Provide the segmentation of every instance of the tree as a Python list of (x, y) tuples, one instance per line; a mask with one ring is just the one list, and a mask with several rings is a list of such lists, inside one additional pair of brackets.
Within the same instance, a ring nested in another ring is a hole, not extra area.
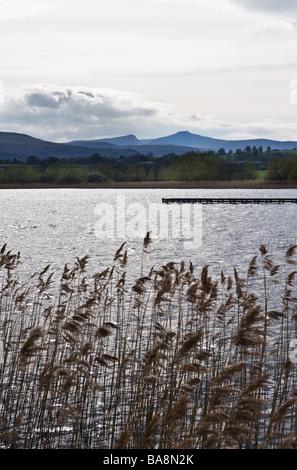
[(126, 171), (126, 175), (127, 181), (145, 181), (146, 179), (146, 173), (143, 167), (144, 166), (138, 165), (140, 164), (136, 164), (128, 167)]
[(32, 165), (39, 166), (41, 162), (39, 157), (35, 156), (29, 156), (26, 161), (26, 162), (28, 165)]
[(255, 159), (258, 155), (258, 150), (256, 146), (253, 146), (252, 150), (252, 154)]
[(250, 146), (248, 144), (245, 149), (245, 152), (248, 158), (251, 156), (252, 151)]
[(66, 166), (58, 169), (58, 171), (57, 182), (61, 184), (70, 184), (68, 185), (82, 183), (87, 181), (87, 176), (88, 178), (89, 171), (87, 167), (79, 168), (78, 168), (73, 165), (68, 165)]
[(105, 179), (112, 180), (114, 180), (114, 170), (111, 164), (109, 163), (98, 163), (96, 167), (96, 172), (105, 176)]
[(40, 181), (46, 183), (53, 183), (57, 180), (59, 171), (58, 167), (54, 166), (50, 166), (46, 168), (43, 174), (40, 178)]
[(235, 153), (236, 157), (237, 162), (238, 161), (241, 161), (244, 156), (244, 152), (240, 149), (236, 149)]
[(45, 167), (56, 165), (60, 163), (60, 162), (59, 158), (55, 157), (50, 157), (46, 159), (41, 161), (41, 165)]
[(20, 165), (16, 166), (12, 166), (8, 167), (6, 171), (1, 174), (1, 182), (9, 184), (14, 183), (29, 184), (38, 182), (39, 178), (39, 173), (34, 167), (27, 165)]
[(88, 183), (96, 183), (105, 181), (108, 179), (105, 176), (100, 173), (90, 173), (87, 178)]
[(147, 175), (147, 181), (155, 181), (156, 179), (156, 173), (154, 168), (150, 168), (150, 169)]
[(293, 159), (285, 158), (275, 158), (269, 163), (268, 168), (267, 179), (277, 181), (283, 181), (287, 180), (294, 167), (294, 161)]
[(240, 174), (240, 179), (243, 180), (255, 180), (257, 177), (257, 175), (252, 163), (251, 162), (247, 162), (243, 164), (243, 167)]

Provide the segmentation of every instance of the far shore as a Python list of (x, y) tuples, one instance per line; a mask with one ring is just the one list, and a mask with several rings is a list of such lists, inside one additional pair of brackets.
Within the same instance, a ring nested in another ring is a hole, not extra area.
[(113, 182), (88, 183), (69, 185), (64, 185), (43, 183), (27, 184), (0, 184), (0, 189), (73, 189), (153, 189), (297, 189), (297, 181), (280, 183), (271, 181), (257, 180), (247, 180), (245, 181), (195, 181), (191, 182), (165, 181), (154, 181), (132, 182)]

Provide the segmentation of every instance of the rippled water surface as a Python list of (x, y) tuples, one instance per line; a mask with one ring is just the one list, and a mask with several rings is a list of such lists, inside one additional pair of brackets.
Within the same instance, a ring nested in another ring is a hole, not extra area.
[[(149, 205), (155, 203), (161, 204), (161, 197), (296, 197), (296, 190), (180, 190), (173, 189), (163, 190), (156, 189), (146, 190), (128, 189), (124, 190), (102, 189), (23, 189), (19, 190), (0, 190), (1, 211), (0, 216), (0, 244), (6, 243), (13, 252), (21, 251), (22, 269), (28, 273), (32, 273), (50, 263), (54, 270), (60, 271), (65, 264), (75, 262), (76, 257), (90, 256), (90, 268), (96, 270), (109, 265), (117, 248), (126, 240), (129, 260), (136, 275), (140, 272), (142, 239), (137, 237), (127, 238), (123, 232), (120, 236), (115, 230), (113, 238), (105, 240), (97, 236), (95, 228), (99, 218), (98, 209), (103, 203), (114, 209), (116, 219), (118, 198), (125, 201), (126, 206), (139, 204), (148, 211)], [(261, 243), (267, 244), (272, 254), (278, 256), (285, 252), (282, 248), (296, 242), (296, 226), (297, 204), (283, 205), (215, 205), (202, 207), (202, 226), (203, 234), (201, 247), (198, 240), (187, 240), (181, 236), (177, 239), (154, 239), (145, 261), (147, 268), (170, 261), (191, 261), (198, 269), (207, 263), (215, 271), (232, 269), (235, 265), (244, 270), (252, 257), (256, 254)]]
[[(243, 190), (109, 190), (61, 189), (29, 190), (0, 190), (0, 248), (4, 243), (14, 253), (21, 252), (20, 278), (24, 282), (29, 281), (32, 274), (40, 271), (49, 264), (59, 278), (65, 264), (73, 265), (77, 259), (89, 255), (89, 271), (100, 272), (112, 264), (115, 252), (125, 241), (128, 255), (127, 279), (139, 278), (144, 260), (144, 274), (149, 272), (152, 266), (158, 267), (168, 262), (191, 261), (198, 275), (205, 264), (216, 278), (222, 272), (232, 274), (234, 266), (245, 278), (249, 263), (255, 255), (260, 255), (259, 248), (261, 244), (266, 244), (276, 264), (283, 261), (286, 249), (297, 241), (296, 230), (297, 205), (292, 204), (276, 205), (206, 205), (197, 207), (197, 215), (202, 209), (202, 217), (196, 220), (202, 230), (202, 243), (198, 237), (187, 238), (183, 233), (172, 239), (171, 235), (175, 228), (173, 222), (166, 238), (153, 238), (147, 254), (142, 258), (143, 239), (150, 226), (148, 216), (153, 203), (160, 209), (162, 197), (296, 197), (296, 190), (267, 191)], [(30, 397), (36, 384), (35, 372), (21, 384), (26, 386), (25, 397), (22, 386), (18, 387), (20, 374), (16, 373), (15, 386), (10, 389), (10, 368), (6, 368), (7, 372), (2, 378), (2, 390), (8, 392), (0, 400), (0, 410), (4, 427), (11, 431), (11, 424), (6, 417), (12, 416), (11, 408), (21, 398), (26, 414), (31, 413)], [(94, 390), (90, 388), (91, 413), (84, 422), (78, 447), (107, 446), (108, 430), (101, 442), (102, 418), (107, 401), (103, 405), (99, 396), (93, 402)], [(27, 430), (34, 444), (36, 435), (41, 441), (47, 433), (48, 442), (54, 443), (55, 435), (63, 448), (73, 445), (74, 425), (68, 422), (61, 426), (50, 428), (45, 419), (46, 431), (37, 425), (31, 437), (30, 420), (23, 419), (24, 427), (21, 431), (20, 446), (23, 438), (28, 439)], [(203, 319), (207, 322), (207, 343), (216, 364), (217, 359), (227, 363), (229, 348), (221, 350), (219, 323), (206, 315)], [(280, 328), (277, 322), (272, 326), (267, 343), (266, 369), (273, 374), (278, 365), (274, 346), (280, 342)], [(273, 283), (269, 298), (269, 310), (282, 310), (283, 283)], [(124, 386), (115, 421), (116, 435), (120, 435), (124, 412), (130, 393)], [(123, 323), (125, 343), (132, 342), (136, 320), (131, 315), (129, 322)], [(259, 287), (256, 291), (260, 304), (265, 301), (261, 272), (248, 282), (255, 282)], [(170, 328), (177, 328), (174, 299), (170, 307)], [(35, 323), (34, 315), (28, 315), (36, 303), (26, 303), (26, 321)], [(132, 369), (128, 360), (124, 384), (131, 378), (134, 387)], [(54, 411), (62, 409), (59, 393), (52, 401)], [(271, 377), (265, 393), (272, 397), (275, 385)], [(233, 335), (233, 316), (228, 324), (226, 340)], [(13, 347), (14, 342), (9, 342), (8, 354), (15, 359)], [(98, 222), (101, 228), (106, 230), (107, 238), (99, 237)], [(287, 328), (287, 343), (296, 330)], [(296, 379), (292, 368), (292, 382), (288, 382), (290, 388)], [(133, 232), (131, 221), (139, 221)], [(104, 397), (110, 383), (106, 374), (107, 386), (104, 390)], [(0, 340), (0, 366), (3, 354)], [(176, 211), (182, 212), (182, 206), (175, 205)], [(122, 312), (132, 312), (125, 305)], [(265, 417), (272, 411), (268, 405)], [(79, 368), (81, 375), (84, 381), (84, 370)], [(12, 328), (19, 325), (19, 316)], [(73, 342), (65, 347), (71, 351)], [(66, 360), (72, 364), (74, 355)], [(71, 398), (77, 402), (76, 391)], [(61, 349), (61, 357), (64, 361), (64, 349)], [(180, 219), (184, 225), (185, 212)], [(43, 321), (47, 322), (47, 315), (43, 315)], [(141, 337), (146, 338), (140, 327)], [(108, 343), (107, 354), (112, 344)], [(290, 416), (287, 424), (290, 430)], [(53, 335), (49, 328), (48, 334)]]

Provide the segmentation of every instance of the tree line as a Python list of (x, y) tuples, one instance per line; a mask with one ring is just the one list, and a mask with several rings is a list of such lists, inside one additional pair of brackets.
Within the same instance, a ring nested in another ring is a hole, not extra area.
[(271, 181), (285, 182), (286, 181), (297, 181), (297, 156), (290, 156), (292, 157), (280, 158), (276, 158), (269, 163), (268, 169), (266, 178)]
[(58, 184), (65, 185), (88, 183), (96, 183), (112, 181), (127, 182), (156, 181), (211, 181), (256, 179), (257, 175), (252, 162), (238, 162), (230, 161), (213, 152), (209, 152), (202, 154), (195, 152), (191, 152), (180, 156), (170, 154), (163, 157), (143, 156), (136, 155), (131, 157), (113, 159), (95, 154), (88, 158), (74, 159), (60, 159), (53, 157), (43, 160), (36, 157), (30, 157), (24, 162), (15, 162), (8, 164), (0, 164), (0, 183), (5, 184), (19, 183), (23, 184), (36, 183)]
[(9, 161), (0, 160), (0, 184), (10, 184), (17, 183), (21, 184), (40, 183), (66, 185), (94, 183), (113, 181), (125, 182), (158, 181), (217, 181), (252, 180), (257, 178), (257, 170), (266, 170), (266, 179), (277, 181), (287, 181), (297, 180), (297, 151), (281, 151), (268, 148), (264, 152), (262, 148), (258, 149), (248, 147), (244, 149), (226, 153), (224, 149), (220, 149), (217, 153), (211, 151), (202, 153), (196, 152), (190, 152), (180, 156), (173, 154), (168, 154), (161, 157), (155, 157), (151, 154), (145, 156), (137, 154), (130, 157), (111, 158), (102, 156), (96, 153), (89, 157), (61, 159), (54, 157), (43, 159), (33, 156), (29, 157), (24, 161), (19, 160)]

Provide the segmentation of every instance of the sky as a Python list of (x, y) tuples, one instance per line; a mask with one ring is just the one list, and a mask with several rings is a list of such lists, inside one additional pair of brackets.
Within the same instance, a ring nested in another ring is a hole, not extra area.
[(0, 130), (25, 133), (42, 139), (61, 142), (77, 139), (93, 139), (133, 134), (140, 139), (155, 138), (183, 131), (219, 138), (233, 139), (252, 138), (272, 138), (278, 140), (297, 140), (297, 0), (148, 0), (51, 0), (0, 0)]

